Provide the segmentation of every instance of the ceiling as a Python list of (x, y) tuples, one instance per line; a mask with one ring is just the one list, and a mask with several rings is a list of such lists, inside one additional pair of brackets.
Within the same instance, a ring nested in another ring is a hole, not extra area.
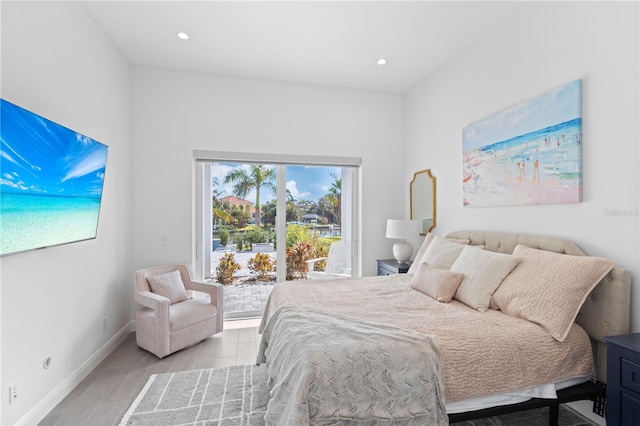
[[(86, 11), (132, 64), (181, 70), (395, 92), (406, 92), (501, 20), (517, 6), (517, 2), (449, 1), (208, 1), (88, 1), (83, 3)], [(190, 40), (180, 40), (175, 36), (178, 31), (188, 32)], [(377, 65), (379, 57), (388, 61), (384, 66)]]

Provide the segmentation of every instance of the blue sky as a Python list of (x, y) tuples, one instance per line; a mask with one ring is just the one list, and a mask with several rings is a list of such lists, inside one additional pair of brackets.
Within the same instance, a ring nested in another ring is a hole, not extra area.
[(66, 196), (100, 197), (102, 191), (108, 147), (98, 142), (12, 104), (4, 100), (0, 100), (1, 104), (0, 127), (1, 156), (0, 161), (0, 189), (4, 192)]
[[(303, 199), (315, 201), (328, 193), (334, 179), (330, 174), (333, 173), (340, 178), (341, 172), (340, 168), (332, 167), (304, 166), (287, 166), (286, 186), (296, 201)], [(217, 190), (222, 191), (221, 197), (233, 195), (232, 184), (224, 185), (224, 178), (233, 168), (243, 167), (248, 170), (249, 166), (245, 164), (217, 163), (212, 167), (212, 176), (217, 178), (220, 184)], [(261, 204), (269, 201), (275, 199), (275, 195), (264, 189), (261, 192)], [(255, 203), (255, 193), (254, 191), (244, 198)]]
[(463, 150), (467, 150), (481, 147), (522, 135), (581, 117), (581, 80), (576, 80), (570, 83), (508, 108), (471, 124), (463, 129)]

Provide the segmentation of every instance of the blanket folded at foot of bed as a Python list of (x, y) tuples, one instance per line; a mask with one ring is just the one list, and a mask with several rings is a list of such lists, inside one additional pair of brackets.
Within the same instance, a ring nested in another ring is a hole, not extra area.
[(257, 360), (258, 364), (267, 363), (271, 396), (265, 417), (265, 425), (327, 425), (356, 423), (370, 425), (448, 425), (444, 396), (444, 369), (441, 357), (431, 338), (424, 334), (360, 321), (355, 318), (333, 314), (329, 315), (307, 308), (283, 307), (274, 314), (264, 330)]

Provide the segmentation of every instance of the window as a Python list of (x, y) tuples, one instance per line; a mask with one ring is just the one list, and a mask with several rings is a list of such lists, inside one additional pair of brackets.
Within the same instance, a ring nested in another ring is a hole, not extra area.
[[(281, 282), (289, 279), (304, 279), (306, 275), (300, 265), (301, 257), (309, 257), (307, 250), (297, 257), (292, 255), (303, 249), (310, 250), (315, 255), (326, 255), (330, 243), (339, 240), (346, 241), (349, 248), (343, 269), (353, 276), (360, 276), (358, 218), (359, 213), (358, 188), (360, 159), (336, 157), (279, 156), (265, 154), (253, 154), (195, 151), (194, 156), (196, 167), (196, 234), (195, 243), (196, 275), (201, 279), (223, 280), (225, 275), (217, 272), (218, 265), (231, 259), (241, 266), (226, 294), (238, 292), (239, 284), (259, 284)], [(240, 310), (235, 296), (225, 294), (225, 317), (258, 316), (262, 311), (259, 301), (253, 300)], [(270, 263), (275, 264), (275, 272), (267, 273)], [(310, 243), (293, 247), (302, 240)], [(287, 258), (287, 245), (291, 253)]]

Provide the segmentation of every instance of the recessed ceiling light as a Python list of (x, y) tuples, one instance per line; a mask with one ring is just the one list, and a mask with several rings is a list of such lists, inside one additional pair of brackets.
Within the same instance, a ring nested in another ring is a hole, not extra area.
[(381, 58), (377, 60), (377, 64), (380, 65), (385, 65), (387, 61), (385, 60), (387, 59)]
[(177, 32), (176, 35), (179, 39), (184, 40), (188, 40), (190, 35), (185, 32)]

